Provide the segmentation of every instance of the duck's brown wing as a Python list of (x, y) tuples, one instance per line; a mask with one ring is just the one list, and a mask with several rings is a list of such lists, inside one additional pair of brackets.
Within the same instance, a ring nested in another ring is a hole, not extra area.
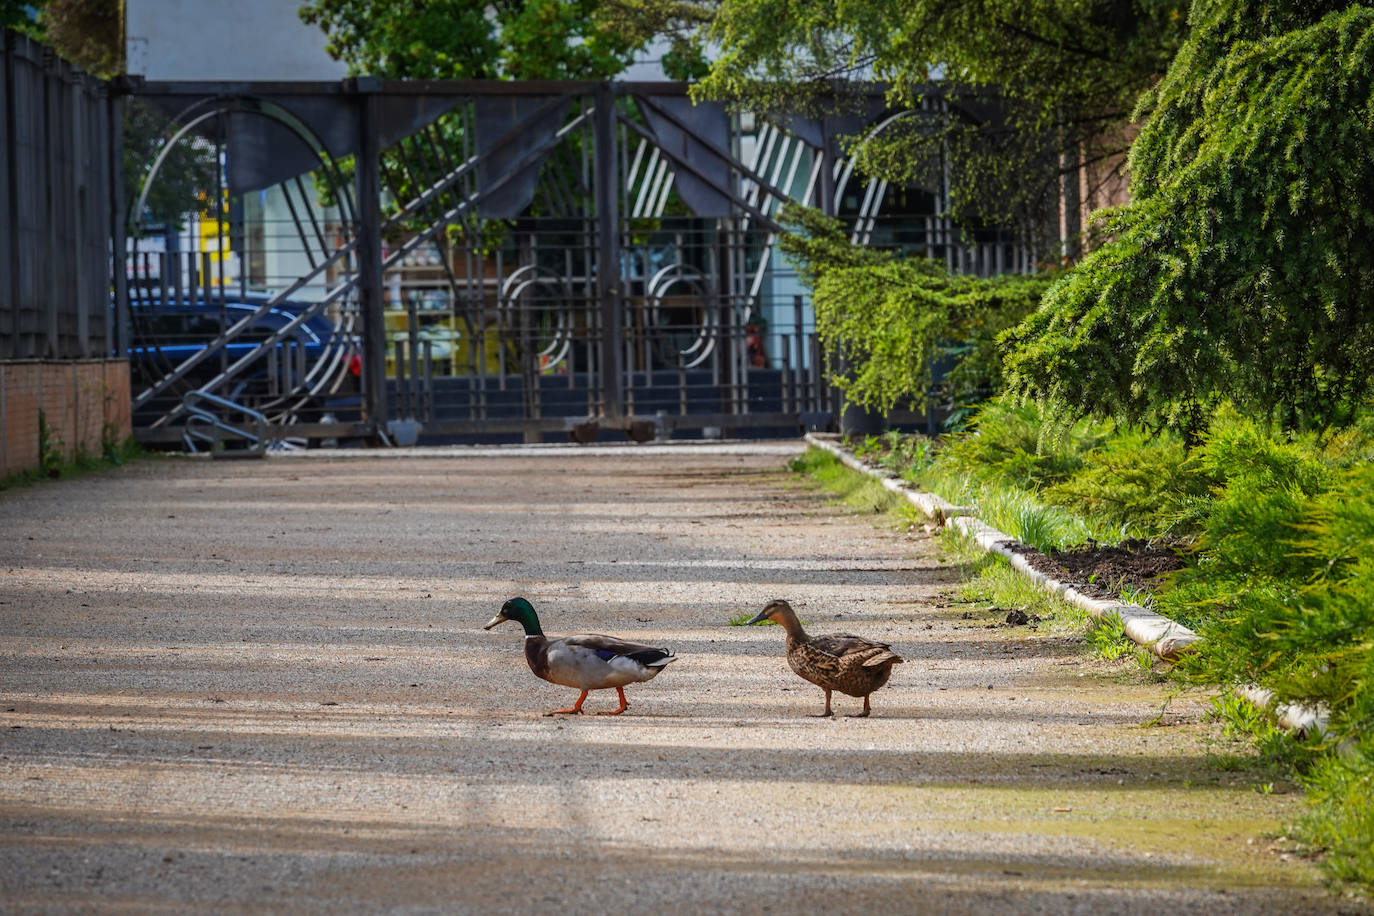
[(853, 634), (830, 634), (810, 638), (809, 644), (816, 649), (830, 655), (841, 657), (858, 653), (864, 653), (874, 649), (890, 650), (890, 645), (881, 643), (876, 643)]

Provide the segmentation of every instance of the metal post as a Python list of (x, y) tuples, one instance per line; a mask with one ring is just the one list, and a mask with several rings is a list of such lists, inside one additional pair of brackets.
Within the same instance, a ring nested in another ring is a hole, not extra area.
[(600, 306), (601, 328), (600, 364), (604, 411), (607, 418), (620, 419), (624, 413), (623, 378), (623, 360), (621, 343), (619, 237), (617, 204), (618, 194), (615, 95), (611, 83), (601, 83), (596, 90), (594, 120), (595, 142), (594, 184), (597, 224), (597, 289)]
[(358, 240), (359, 298), (363, 329), (363, 363), (362, 382), (367, 418), (379, 432), (384, 431), (388, 417), (386, 382), (386, 335), (384, 314), (380, 198), (379, 98), (380, 80), (374, 77), (359, 77), (352, 81), (359, 108), (359, 151), (356, 164), (356, 180), (358, 224), (355, 236)]
[[(41, 223), (46, 229), (46, 251), (56, 254), (58, 250), (58, 228), (66, 214), (60, 213), (59, 162), (58, 152), (64, 144), (58, 134), (60, 105), (58, 90), (60, 68), (53, 50), (43, 47), (42, 93), (43, 119), (41, 154), (47, 167), (43, 169), (40, 196), (42, 203)], [(45, 264), (45, 288), (38, 293), (38, 302), (44, 311), (43, 343), (36, 355), (42, 358), (59, 358), (67, 355), (60, 350), (59, 306), (65, 286), (60, 258), (48, 257)]]
[(18, 186), (19, 154), (16, 134), (18, 121), (15, 82), (17, 33), (0, 29), (0, 40), (5, 46), (5, 53), (0, 61), (4, 68), (4, 97), (0, 101), (4, 108), (0, 115), (5, 126), (3, 147), (0, 152), (0, 224), (5, 230), (0, 240), (0, 306), (0, 318), (7, 318), (7, 327), (0, 331), (0, 342), (8, 341), (8, 345), (0, 350), (0, 359), (21, 358), (24, 354), (20, 345), (20, 248)]
[(109, 126), (110, 148), (108, 156), (112, 253), (111, 276), (113, 280), (115, 305), (113, 333), (107, 333), (107, 341), (113, 352), (106, 353), (120, 359), (127, 358), (130, 340), (130, 309), (127, 264), (127, 242), (128, 219), (123, 178), (123, 96), (112, 91), (107, 97), (107, 114)]

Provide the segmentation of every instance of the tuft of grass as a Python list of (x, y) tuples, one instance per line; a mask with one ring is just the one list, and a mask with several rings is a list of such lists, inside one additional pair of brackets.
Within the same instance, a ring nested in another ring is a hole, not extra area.
[[(756, 614), (746, 611), (728, 619), (728, 625), (733, 627), (749, 625), (747, 624)], [(776, 622), (769, 620), (764, 620), (759, 622), (758, 626), (777, 626)]]
[(1102, 619), (1095, 619), (1085, 634), (1085, 640), (1092, 649), (1095, 655), (1105, 661), (1113, 661), (1135, 654), (1137, 646), (1125, 633), (1124, 623), (1119, 615), (1111, 614)]
[(996, 555), (977, 552), (976, 547), (970, 548), (966, 539), (947, 528), (940, 538), (948, 557), (963, 566), (964, 578), (956, 592), (959, 600), (1002, 608), (1019, 608), (1038, 617), (1059, 632), (1079, 632), (1086, 628), (1090, 618), (1079, 609), (1040, 589), (1010, 566), (1004, 559)]
[(1327, 873), (1337, 880), (1363, 886), (1367, 892), (1374, 886), (1374, 795), (1374, 762), (1367, 744), (1363, 751), (1340, 757), (1329, 756), (1319, 761), (1303, 780), (1310, 809), (1299, 822), (1297, 833), (1305, 846), (1324, 852), (1323, 865)]
[(1124, 534), (1120, 529), (1094, 525), (1071, 512), (1044, 502), (1024, 491), (1003, 487), (984, 486), (977, 499), (979, 514), (984, 520), (1022, 542), (1043, 552), (1085, 543), (1090, 539), (1107, 544), (1119, 543)]
[(1211, 698), (1209, 716), (1221, 723), (1224, 736), (1239, 743), (1248, 744), (1255, 750), (1255, 764), (1268, 774), (1281, 779), (1309, 770), (1323, 756), (1319, 740), (1290, 734), (1279, 726), (1271, 712), (1259, 708), (1242, 697), (1231, 693), (1224, 693)]

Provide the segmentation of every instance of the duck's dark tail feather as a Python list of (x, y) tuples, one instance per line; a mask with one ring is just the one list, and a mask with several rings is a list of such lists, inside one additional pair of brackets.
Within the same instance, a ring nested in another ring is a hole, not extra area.
[(662, 667), (677, 659), (676, 655), (668, 648), (656, 649), (650, 648), (627, 653), (628, 657), (647, 667)]

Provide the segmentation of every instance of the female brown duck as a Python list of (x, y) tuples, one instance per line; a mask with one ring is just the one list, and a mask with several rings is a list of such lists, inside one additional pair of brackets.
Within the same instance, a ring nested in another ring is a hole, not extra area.
[(769, 619), (781, 625), (786, 633), (786, 656), (791, 669), (802, 678), (822, 688), (825, 693), (825, 709), (819, 716), (832, 717), (831, 700), (832, 690), (864, 699), (863, 710), (854, 717), (867, 717), (870, 713), (869, 695), (887, 682), (893, 665), (905, 661), (886, 644), (872, 642), (851, 634), (839, 634), (810, 637), (803, 629), (794, 611), (785, 600), (773, 600), (748, 623), (755, 624)]

